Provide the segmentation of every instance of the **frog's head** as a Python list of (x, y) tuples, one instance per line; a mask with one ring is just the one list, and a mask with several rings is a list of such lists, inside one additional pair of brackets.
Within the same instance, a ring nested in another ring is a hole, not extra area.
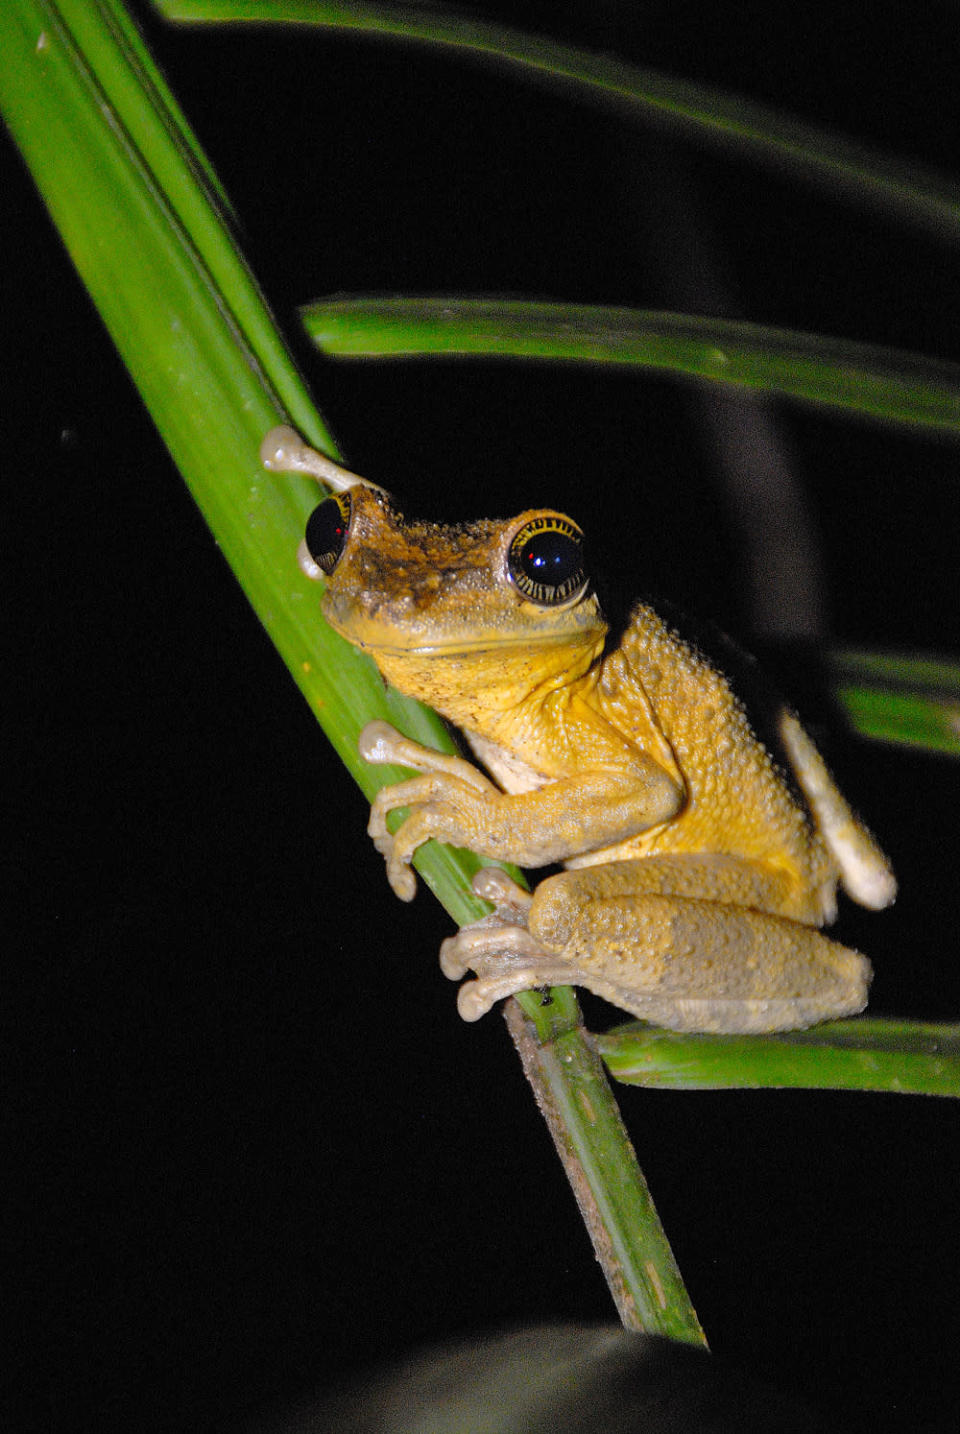
[(583, 534), (570, 518), (549, 510), (531, 510), (507, 521), (484, 520), (457, 526), (405, 521), (382, 492), (358, 485), (326, 499), (309, 518), (300, 563), (309, 576), (328, 580), (321, 608), (330, 624), (351, 642), (374, 653), (437, 656), (505, 649), (518, 645), (543, 648), (596, 638), (605, 628), (583, 565)]
[(486, 688), (517, 693), (550, 681), (550, 674), (588, 665), (601, 648), (607, 628), (584, 567), (582, 530), (569, 518), (552, 510), (531, 510), (507, 521), (484, 520), (459, 526), (404, 521), (387, 493), (309, 449), (291, 429), (280, 429), (267, 436), (260, 452), (268, 469), (306, 472), (335, 490), (312, 513), (298, 555), (301, 568), (310, 579), (327, 581), (321, 608), (330, 625), (350, 642), (369, 652), (394, 685), (441, 705), (452, 689), (473, 688), (474, 698), (482, 704)]

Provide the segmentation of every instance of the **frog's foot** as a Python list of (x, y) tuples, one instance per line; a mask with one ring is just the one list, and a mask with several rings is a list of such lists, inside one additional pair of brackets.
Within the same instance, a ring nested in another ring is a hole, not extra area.
[(496, 915), (511, 916), (515, 921), (519, 915), (524, 922), (533, 900), (532, 893), (519, 885), (503, 870), (497, 867), (485, 867), (476, 873), (471, 883), (473, 892), (478, 896), (492, 903), (497, 909)]
[(461, 940), (463, 933), (444, 942), (441, 951), (441, 966), (447, 976), (455, 980), (469, 968), (476, 972), (476, 978), (462, 983), (457, 994), (458, 1012), (465, 1021), (475, 1022), (498, 1001), (521, 991), (554, 985), (569, 985), (572, 974), (568, 965), (541, 948), (523, 927), (503, 927), (484, 933), (470, 930), (468, 944)]
[[(400, 764), (422, 774), (381, 789), (372, 803), (368, 831), (377, 849), (385, 857), (388, 878), (395, 894), (405, 901), (412, 900), (416, 890), (416, 879), (410, 864), (416, 849), (433, 835), (438, 803), (496, 792), (492, 783), (470, 763), (457, 756), (432, 750), (406, 737), (385, 721), (375, 719), (364, 727), (357, 742), (360, 755), (372, 765)], [(410, 814), (394, 834), (388, 830), (387, 819), (389, 813), (400, 807), (410, 808)]]
[(538, 958), (547, 954), (527, 929), (526, 920), (533, 898), (530, 892), (521, 887), (500, 868), (490, 867), (482, 869), (475, 874), (471, 883), (474, 894), (493, 904), (496, 908), (493, 912), (462, 928), (455, 936), (445, 939), (441, 946), (440, 957), (441, 970), (452, 980), (460, 979), (468, 969), (476, 969), (473, 957), (483, 955), (487, 948)]
[(570, 977), (569, 967), (539, 944), (526, 928), (525, 919), (532, 901), (532, 896), (498, 868), (486, 868), (476, 874), (472, 883), (475, 893), (495, 903), (497, 908), (493, 913), (469, 925), (442, 943), (440, 954), (441, 969), (449, 979), (458, 980), (469, 970), (475, 971), (477, 978), (463, 984), (458, 993), (458, 1010), (463, 1019), (471, 1022), (480, 1018), (498, 1001), (519, 991), (553, 984), (568, 984)]

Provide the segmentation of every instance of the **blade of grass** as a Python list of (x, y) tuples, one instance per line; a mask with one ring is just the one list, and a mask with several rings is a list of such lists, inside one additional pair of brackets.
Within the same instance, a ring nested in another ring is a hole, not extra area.
[(748, 323), (661, 312), (495, 298), (470, 299), (452, 296), (402, 297), (361, 296), (320, 299), (300, 309), (304, 328), (317, 347), (330, 356), (353, 358), (420, 358), (464, 355), (647, 367), (827, 406), (889, 422), (960, 435), (960, 365), (931, 361), (922, 355)]
[(357, 31), (445, 47), (523, 68), (554, 81), (577, 86), (595, 98), (615, 104), (709, 143), (735, 149), (776, 165), (777, 171), (823, 185), (848, 200), (901, 217), (946, 242), (960, 243), (960, 190), (940, 177), (872, 153), (863, 146), (740, 97), (500, 25), (472, 20), (458, 11), (428, 13), (418, 7), (390, 3), (369, 4), (357, 0), (153, 0), (157, 8), (170, 20), (193, 22), (282, 22)]
[(810, 1030), (765, 1037), (682, 1035), (639, 1024), (625, 1025), (595, 1038), (598, 1050), (611, 1073), (621, 1082), (665, 1089), (806, 1088), (913, 1093), (960, 1097), (960, 1027), (880, 1018), (862, 1018), (822, 1025)]
[[(360, 764), (355, 733), (371, 716), (385, 717), (425, 743), (449, 748), (449, 739), (435, 715), (385, 689), (374, 667), (318, 620), (316, 589), (300, 576), (293, 557), (316, 492), (306, 480), (268, 478), (259, 467), (258, 448), (264, 432), (289, 414), (315, 439), (323, 440), (323, 427), (215, 204), (219, 193), (200, 151), (139, 41), (119, 0), (8, 0), (0, 9), (0, 110), (27, 161), (69, 251), (163, 436), (245, 591), (333, 743), (368, 795), (392, 774)], [(418, 866), (457, 920), (470, 920), (487, 909), (470, 892), (469, 879), (479, 860), (431, 843)], [(583, 1137), (593, 1151), (588, 1179), (638, 1185), (639, 1209), (647, 1191), (601, 1124)], [(663, 1334), (684, 1326), (696, 1342), (700, 1326), (678, 1278), (669, 1322), (655, 1309), (652, 1329)], [(560, 1084), (550, 1095), (561, 1111), (575, 1099), (565, 1064), (546, 1070), (543, 1080)], [(615, 1115), (612, 1093), (604, 1078), (593, 1087), (593, 1100)], [(631, 1289), (634, 1271), (608, 1268), (608, 1280)], [(572, 993), (559, 991), (554, 999), (559, 1013), (576, 1009)], [(587, 1045), (582, 1027), (564, 1030), (568, 1046)], [(617, 1241), (596, 1253), (615, 1262)], [(595, 1193), (598, 1209), (609, 1203), (602, 1188)], [(642, 1248), (643, 1231), (626, 1234)], [(535, 1010), (542, 1002), (530, 995), (525, 1003)]]

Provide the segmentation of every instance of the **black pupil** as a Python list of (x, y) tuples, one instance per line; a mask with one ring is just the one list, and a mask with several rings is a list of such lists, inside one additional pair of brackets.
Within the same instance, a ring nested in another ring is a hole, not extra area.
[(537, 583), (552, 587), (561, 587), (577, 574), (581, 561), (580, 543), (565, 533), (554, 530), (545, 530), (534, 534), (524, 543), (521, 555), (521, 565), (526, 575)]
[(342, 551), (346, 533), (346, 523), (340, 506), (336, 500), (331, 498), (319, 505), (310, 516), (306, 524), (305, 539), (308, 552), (318, 566), (329, 575)]

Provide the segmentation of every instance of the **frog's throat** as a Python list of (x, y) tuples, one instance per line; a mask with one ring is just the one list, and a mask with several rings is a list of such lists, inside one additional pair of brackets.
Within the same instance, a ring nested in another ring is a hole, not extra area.
[[(578, 685), (595, 665), (602, 650), (602, 637), (583, 633), (547, 640), (540, 636), (536, 641), (484, 642), (399, 646), (388, 647), (371, 643), (368, 650), (386, 680), (399, 691), (428, 703), (459, 725), (478, 731), (490, 716), (514, 709), (520, 702), (543, 700), (544, 693)], [(364, 650), (353, 635), (350, 640)]]

